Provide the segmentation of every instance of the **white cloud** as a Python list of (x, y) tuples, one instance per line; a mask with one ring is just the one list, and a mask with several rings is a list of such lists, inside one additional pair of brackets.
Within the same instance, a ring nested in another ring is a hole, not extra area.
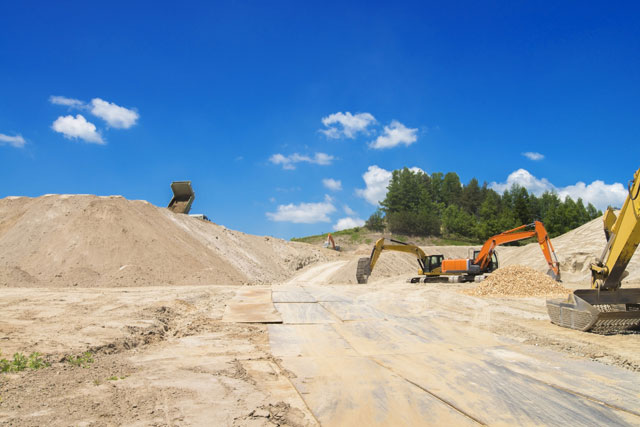
[(303, 162), (321, 165), (330, 165), (334, 157), (325, 153), (317, 152), (313, 158), (306, 155), (301, 155), (297, 153), (287, 156), (285, 156), (279, 153), (272, 155), (269, 159), (270, 162), (277, 165), (282, 165), (283, 169), (292, 170), (296, 168), (295, 164), (298, 163)]
[[(320, 130), (328, 137), (335, 139), (343, 137), (354, 139), (358, 133), (368, 133), (367, 129), (369, 125), (376, 123), (374, 116), (369, 113), (360, 113), (353, 115), (349, 112), (344, 113), (338, 112), (323, 118), (322, 123), (327, 129)], [(331, 126), (333, 125), (340, 125), (338, 126)]]
[(118, 128), (127, 129), (135, 125), (140, 115), (136, 111), (125, 108), (98, 98), (94, 98), (91, 102), (92, 107), (90, 112), (94, 115), (103, 119), (113, 128)]
[(422, 169), (418, 167), (412, 167), (408, 169), (414, 173), (421, 173), (426, 174), (426, 172)]
[(364, 226), (365, 222), (363, 219), (359, 218), (346, 217), (338, 220), (336, 224), (333, 225), (333, 230), (338, 231), (356, 227), (360, 227)]
[(417, 128), (412, 129), (405, 126), (397, 120), (393, 120), (389, 126), (384, 126), (384, 133), (368, 145), (374, 149), (380, 149), (391, 148), (401, 144), (408, 146), (417, 141)]
[(510, 174), (507, 178), (506, 183), (492, 182), (489, 187), (501, 193), (510, 188), (515, 184), (522, 186), (535, 195), (539, 196), (546, 191), (555, 191), (562, 200), (568, 196), (575, 200), (581, 197), (585, 204), (591, 203), (598, 209), (603, 210), (610, 206), (621, 207), (628, 193), (623, 184), (619, 183), (607, 184), (600, 180), (593, 181), (590, 185), (581, 182), (563, 187), (557, 187), (545, 178), (539, 179), (534, 176), (525, 169), (518, 169)]
[(597, 180), (589, 184), (581, 182), (558, 189), (558, 195), (562, 198), (569, 196), (574, 200), (581, 198), (586, 203), (591, 202), (597, 209), (604, 210), (609, 206), (622, 207), (629, 191), (621, 183), (605, 184), (602, 180)]
[(75, 99), (62, 96), (50, 96), (49, 101), (53, 104), (66, 106), (74, 108), (81, 108), (85, 107), (85, 103), (83, 101)]
[(351, 209), (348, 205), (344, 205), (344, 207), (343, 208), (345, 213), (350, 216), (355, 216), (357, 215), (356, 212)]
[(338, 191), (342, 190), (342, 184), (340, 180), (336, 180), (331, 178), (327, 178), (322, 180), (322, 182), (325, 188), (335, 191)]
[(75, 118), (71, 115), (58, 117), (54, 122), (52, 126), (53, 130), (62, 134), (67, 138), (72, 139), (79, 138), (87, 142), (101, 144), (105, 143), (100, 134), (96, 130), (96, 126), (92, 123), (87, 121), (82, 115), (78, 114)]
[(545, 156), (543, 154), (535, 152), (525, 152), (521, 154), (531, 160), (536, 161), (538, 161), (544, 159)]
[(325, 201), (317, 203), (303, 203), (297, 204), (279, 205), (276, 213), (268, 212), (265, 214), (270, 220), (280, 222), (304, 223), (308, 224), (320, 222), (331, 222), (328, 215), (336, 211), (332, 198), (325, 195)]
[(372, 205), (378, 205), (380, 201), (384, 200), (386, 195), (388, 186), (392, 176), (391, 172), (381, 168), (376, 165), (372, 165), (368, 169), (362, 176), (367, 188), (361, 189), (356, 189), (356, 194), (364, 199)]
[(507, 178), (506, 183), (500, 183), (492, 182), (490, 185), (491, 188), (500, 193), (502, 193), (510, 188), (514, 185), (518, 185), (524, 188), (538, 196), (547, 191), (551, 191), (555, 189), (555, 186), (549, 182), (546, 178), (538, 179), (526, 170), (521, 168), (511, 173)]
[(3, 145), (9, 145), (18, 148), (23, 148), (26, 143), (26, 142), (22, 136), (20, 135), (11, 136), (3, 134), (0, 133), (0, 146)]

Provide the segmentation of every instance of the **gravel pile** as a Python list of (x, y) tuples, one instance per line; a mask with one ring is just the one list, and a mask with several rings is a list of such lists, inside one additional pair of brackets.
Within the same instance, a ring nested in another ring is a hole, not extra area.
[(465, 291), (466, 294), (474, 296), (534, 296), (563, 295), (572, 292), (545, 274), (537, 271), (529, 267), (518, 265), (511, 265), (499, 269), (495, 271), (475, 288)]

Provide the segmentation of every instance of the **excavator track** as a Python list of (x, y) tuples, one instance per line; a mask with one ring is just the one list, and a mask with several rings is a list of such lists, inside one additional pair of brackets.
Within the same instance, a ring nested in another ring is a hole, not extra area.
[(371, 273), (370, 262), (370, 258), (364, 257), (358, 260), (356, 275), (357, 283), (362, 284), (366, 284)]

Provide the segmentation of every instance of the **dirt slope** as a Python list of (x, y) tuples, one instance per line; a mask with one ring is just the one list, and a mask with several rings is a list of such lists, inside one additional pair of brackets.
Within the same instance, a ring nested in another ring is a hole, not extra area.
[(14, 197), (0, 199), (0, 286), (136, 286), (153, 285), (270, 283), (286, 279), (295, 271), (311, 263), (336, 257), (335, 253), (306, 244), (289, 242), (271, 237), (252, 236), (154, 206), (145, 201), (131, 201), (119, 196), (63, 195), (48, 195), (36, 198)]

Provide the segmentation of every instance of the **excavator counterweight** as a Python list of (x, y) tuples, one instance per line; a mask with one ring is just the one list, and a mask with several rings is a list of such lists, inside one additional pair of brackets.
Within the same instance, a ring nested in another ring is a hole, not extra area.
[(547, 300), (547, 310), (552, 322), (561, 326), (586, 331), (592, 330), (609, 333), (627, 329), (640, 327), (640, 289), (620, 289), (622, 281), (628, 274), (626, 268), (640, 241), (640, 200), (638, 196), (640, 192), (640, 169), (638, 169), (628, 187), (628, 194), (623, 206), (618, 215), (609, 207), (603, 216), (604, 230), (607, 242), (601, 256), (590, 267), (592, 276), (590, 289), (577, 290), (566, 299), (555, 299)]

